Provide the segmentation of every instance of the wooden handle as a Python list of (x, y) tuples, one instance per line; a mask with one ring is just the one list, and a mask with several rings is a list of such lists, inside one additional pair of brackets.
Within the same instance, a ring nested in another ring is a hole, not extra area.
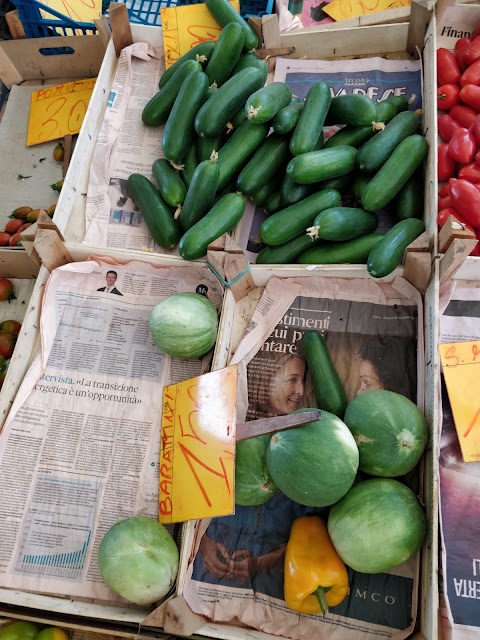
[(244, 423), (240, 423), (236, 425), (236, 441), (243, 441), (258, 436), (300, 426), (314, 421), (320, 419), (321, 415), (321, 410), (312, 410), (312, 411), (297, 413), (269, 418), (265, 418), (254, 420)]

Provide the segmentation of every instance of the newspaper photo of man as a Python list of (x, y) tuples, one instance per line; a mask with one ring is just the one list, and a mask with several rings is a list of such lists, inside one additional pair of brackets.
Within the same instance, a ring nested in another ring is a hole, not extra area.
[(97, 289), (97, 291), (102, 292), (114, 294), (122, 296), (124, 295), (115, 287), (115, 285), (118, 275), (114, 270), (108, 270), (106, 274), (106, 286)]

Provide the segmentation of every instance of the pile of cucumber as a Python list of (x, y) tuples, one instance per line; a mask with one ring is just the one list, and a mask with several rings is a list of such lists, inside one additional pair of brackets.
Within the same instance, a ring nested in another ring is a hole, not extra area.
[[(142, 116), (144, 124), (152, 127), (164, 125), (162, 143), (165, 159), (155, 161), (152, 170), (158, 189), (147, 178), (136, 173), (129, 178), (129, 193), (137, 203), (156, 244), (169, 250), (177, 245), (181, 256), (191, 261), (206, 255), (208, 245), (222, 234), (233, 229), (244, 215), (247, 197), (269, 215), (259, 230), (263, 247), (256, 262), (260, 264), (305, 263), (367, 263), (371, 276), (383, 277), (401, 263), (405, 247), (423, 232), (423, 163), (428, 150), (426, 140), (418, 134), (419, 116), (408, 110), (407, 99), (395, 96), (377, 104), (364, 95), (348, 95), (332, 98), (330, 89), (324, 81), (313, 84), (303, 102), (295, 97), (286, 83), (275, 82), (265, 85), (268, 73), (267, 64), (251, 51), (259, 45), (255, 33), (225, 0), (207, 0), (206, 5), (223, 28), (217, 43), (207, 42), (197, 45), (168, 69), (161, 79), (158, 93), (145, 106)], [(392, 205), (397, 223), (385, 234), (375, 234), (378, 224), (377, 211)], [(325, 142), (323, 126), (345, 125)], [(353, 196), (352, 206), (341, 206), (347, 194)]]

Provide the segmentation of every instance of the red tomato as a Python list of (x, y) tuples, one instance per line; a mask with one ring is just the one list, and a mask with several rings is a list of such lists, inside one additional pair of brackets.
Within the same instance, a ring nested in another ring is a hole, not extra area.
[(24, 221), (20, 219), (12, 219), (7, 223), (5, 227), (5, 231), (8, 233), (13, 234), (17, 233), (19, 228), (24, 224)]
[(456, 129), (460, 128), (461, 125), (453, 119), (449, 114), (443, 114), (438, 117), (437, 121), (438, 131), (440, 135), (444, 142), (449, 142), (451, 138), (453, 133)]
[(13, 283), (8, 279), (4, 278), (0, 278), (0, 301), (12, 300), (16, 298), (13, 287)]
[(471, 107), (478, 112), (480, 112), (480, 86), (469, 84), (463, 87), (460, 92), (460, 98), (463, 103)]
[(454, 54), (458, 64), (460, 71), (463, 72), (468, 65), (465, 60), (465, 53), (469, 48), (473, 40), (469, 37), (464, 37), (466, 38), (461, 38), (457, 41), (455, 45)]
[(453, 177), (456, 173), (456, 161), (452, 157), (449, 152), (449, 143), (440, 144), (437, 151), (438, 153), (437, 159), (438, 167), (438, 180), (441, 182), (448, 180)]
[(11, 236), (9, 243), (10, 248), (11, 247), (22, 246), (22, 245), (18, 243), (21, 243), (21, 236), (18, 232)]
[(449, 196), (449, 187), (448, 183), (445, 183), (439, 190), (438, 195), (442, 198)]
[(456, 218), (456, 220), (462, 224), (467, 228), (473, 232), (475, 232), (473, 227), (469, 224), (457, 213), (455, 209), (451, 208), (447, 208), (440, 211), (437, 216), (437, 222), (440, 229), (443, 227), (447, 220), (450, 215)]
[(480, 152), (478, 152), (475, 157), (475, 160), (476, 164), (480, 166)]
[(477, 147), (480, 148), (480, 115), (478, 115), (474, 122), (469, 129), (470, 131), (473, 135), (476, 141)]
[(480, 85), (480, 60), (478, 60), (466, 68), (466, 69), (461, 76), (460, 80), (460, 84), (462, 87), (468, 84)]
[(466, 221), (476, 228), (480, 227), (480, 190), (476, 188), (473, 184), (463, 179), (456, 179), (452, 178), (449, 182), (450, 188), (450, 196), (453, 207)]
[(30, 223), (25, 223), (19, 228), (17, 233), (22, 233), (22, 231), (23, 231), (33, 225)]
[(0, 334), (3, 333), (10, 333), (15, 335), (18, 334), (21, 328), (21, 324), (17, 321), (13, 320), (7, 320), (0, 323)]
[(453, 203), (452, 199), (450, 195), (443, 198), (439, 198), (438, 201), (438, 205), (437, 210), (438, 212), (444, 209), (453, 207)]
[(480, 39), (477, 34), (477, 37), (473, 38), (469, 47), (465, 51), (463, 59), (467, 67), (474, 63), (476, 60), (480, 59)]
[(0, 232), (0, 246), (8, 246), (11, 235), (8, 233), (4, 232)]
[(448, 145), (448, 155), (456, 162), (463, 164), (471, 163), (477, 150), (475, 138), (472, 133), (466, 128), (461, 128), (455, 131)]
[(458, 178), (467, 180), (472, 183), (476, 184), (480, 184), (480, 166), (474, 162), (465, 165), (459, 170), (458, 174)]
[(450, 117), (458, 123), (459, 125), (468, 129), (474, 122), (477, 114), (474, 110), (467, 106), (461, 105), (459, 104), (452, 107), (449, 113)]
[(443, 85), (437, 89), (437, 106), (439, 110), (449, 111), (454, 105), (459, 103), (460, 99), (460, 88), (456, 85), (451, 84)]
[(459, 84), (461, 74), (456, 60), (453, 54), (447, 49), (441, 48), (437, 50), (437, 82), (439, 86), (446, 84)]
[(12, 356), (15, 346), (16, 341), (17, 337), (12, 334), (6, 333), (0, 333), (0, 353), (6, 360)]

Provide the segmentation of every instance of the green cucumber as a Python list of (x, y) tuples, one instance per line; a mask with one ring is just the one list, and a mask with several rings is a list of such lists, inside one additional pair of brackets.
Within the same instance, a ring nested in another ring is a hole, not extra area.
[(245, 37), (245, 50), (250, 51), (258, 48), (259, 44), (257, 36), (253, 30), (237, 11), (231, 6), (227, 0), (205, 0), (205, 3), (209, 11), (221, 27), (225, 27), (229, 23), (234, 22), (240, 25), (244, 31)]
[(240, 194), (234, 193), (228, 193), (215, 204), (205, 216), (185, 233), (182, 237), (179, 244), (179, 252), (182, 257), (187, 260), (194, 260), (206, 255), (208, 246), (212, 242), (228, 231), (234, 228), (241, 219), (245, 211), (246, 205), (246, 201)]
[(321, 240), (312, 240), (307, 234), (304, 233), (283, 244), (275, 246), (267, 246), (261, 250), (256, 259), (256, 264), (290, 264), (295, 263), (297, 257), (308, 249), (317, 246)]
[(413, 174), (398, 193), (394, 203), (394, 217), (398, 221), (410, 218), (422, 218), (424, 210), (424, 178), (423, 171), (421, 170)]
[(325, 82), (318, 82), (311, 87), (305, 99), (304, 106), (301, 112), (290, 141), (290, 152), (295, 156), (306, 153), (314, 149), (319, 139), (326, 116), (332, 101), (330, 89)]
[(262, 187), (267, 182), (273, 178), (280, 168), (287, 160), (289, 151), (288, 148), (289, 142), (287, 138), (275, 134), (271, 134), (256, 151), (254, 155), (248, 163), (242, 170), (237, 179), (237, 187), (240, 192), (248, 196), (252, 195)]
[(387, 232), (371, 251), (368, 257), (367, 268), (369, 274), (374, 277), (379, 278), (387, 276), (397, 267), (402, 263), (406, 247), (425, 231), (425, 226), (421, 220), (414, 218), (409, 218), (399, 222)]
[(213, 138), (198, 138), (197, 142), (199, 161), (209, 160), (213, 151), (218, 153), (222, 145), (223, 141), (222, 136), (217, 136)]
[(393, 105), (396, 109), (397, 113), (409, 110), (409, 103), (407, 99), (403, 96), (392, 96), (382, 101)]
[(211, 98), (217, 92), (218, 88), (217, 86), (209, 86), (207, 94), (207, 100)]
[(287, 173), (282, 182), (280, 190), (283, 206), (286, 207), (294, 204), (304, 199), (310, 195), (316, 190), (318, 190), (318, 185), (302, 185), (294, 182)]
[(309, 184), (322, 181), (344, 175), (349, 173), (354, 169), (357, 151), (354, 147), (348, 146), (341, 146), (328, 149), (323, 149), (309, 152), (293, 158), (289, 163), (287, 167), (287, 174), (296, 182), (300, 184)]
[(409, 110), (398, 114), (389, 122), (383, 130), (364, 144), (359, 151), (357, 157), (357, 165), (361, 171), (370, 172), (377, 171), (386, 161), (400, 142), (417, 131), (419, 123), (419, 119), (417, 115)]
[(285, 135), (293, 131), (297, 123), (304, 105), (303, 101), (293, 100), (288, 105), (279, 110), (273, 119), (272, 125), (274, 132), (281, 135)]
[(247, 118), (252, 122), (257, 124), (269, 122), (278, 112), (281, 109), (289, 104), (292, 98), (292, 91), (284, 82), (273, 82), (259, 89), (248, 98), (245, 107)]
[(378, 225), (378, 217), (373, 213), (364, 210), (360, 208), (346, 207), (334, 207), (320, 212), (316, 217), (311, 228), (308, 230), (310, 237), (331, 241), (347, 241), (374, 232)]
[(268, 218), (263, 222), (260, 229), (260, 233), (262, 240), (265, 244), (277, 246), (284, 243), (294, 238), (311, 226), (317, 214), (325, 209), (340, 206), (341, 195), (336, 190), (325, 190), (314, 194), (291, 206), (279, 211)]
[(398, 112), (394, 104), (385, 100), (377, 103), (376, 105), (377, 111), (377, 117), (378, 123), (386, 124), (392, 120)]
[(253, 67), (249, 67), (241, 71), (227, 80), (209, 100), (200, 108), (195, 119), (195, 128), (198, 134), (203, 137), (214, 137), (221, 134), (224, 130), (227, 124), (244, 104), (249, 96), (264, 84), (263, 76), (259, 70)]
[(180, 58), (162, 74), (159, 83), (159, 88), (163, 88), (176, 72), (182, 63), (188, 60), (192, 60), (204, 65), (208, 60), (212, 54), (216, 44), (214, 41), (206, 41), (197, 45), (191, 49)]
[(359, 147), (372, 137), (374, 136), (376, 132), (372, 125), (364, 127), (356, 127), (352, 125), (347, 125), (335, 133), (332, 137), (328, 139), (324, 145), (324, 149), (345, 145), (355, 147)]
[(244, 31), (239, 24), (232, 22), (224, 27), (221, 32), (215, 48), (206, 67), (205, 72), (209, 80), (209, 84), (219, 87), (230, 77), (241, 55), (245, 41), (245, 35)]
[(310, 330), (304, 333), (300, 342), (308, 367), (312, 380), (312, 385), (316, 402), (319, 409), (329, 412), (343, 419), (348, 403), (348, 399), (344, 387), (332, 361), (328, 348), (324, 339), (317, 331)]
[(208, 89), (208, 78), (202, 71), (190, 75), (184, 81), (176, 99), (165, 126), (162, 141), (163, 152), (166, 158), (176, 164), (181, 165), (194, 140), (194, 123), (195, 117), (201, 105), (205, 102)]
[(171, 79), (171, 81), (153, 96), (145, 106), (142, 113), (142, 120), (145, 125), (150, 126), (159, 126), (166, 121), (185, 78), (191, 74), (202, 70), (200, 64), (193, 60), (187, 60), (178, 67), (176, 72)]
[(219, 189), (223, 189), (226, 184), (242, 170), (248, 160), (265, 140), (267, 136), (269, 128), (268, 124), (257, 125), (245, 120), (220, 149), (218, 156), (218, 163), (220, 174)]
[(166, 203), (164, 202), (155, 186), (144, 176), (139, 174), (132, 174), (128, 179), (128, 190), (129, 194), (139, 207), (143, 219), (152, 237), (156, 244), (165, 249), (171, 249), (176, 246), (180, 238), (180, 231), (178, 225)]
[(158, 159), (153, 163), (152, 170), (153, 175), (159, 187), (159, 191), (166, 204), (172, 207), (176, 207), (184, 202), (187, 190), (186, 187), (179, 174), (166, 159)]
[(242, 106), (233, 117), (230, 122), (227, 123), (226, 128), (226, 134), (229, 135), (233, 132), (237, 130), (243, 122), (247, 120), (247, 116), (246, 115), (245, 110)]
[(200, 161), (198, 155), (198, 151), (197, 144), (193, 143), (192, 144), (186, 155), (184, 159), (184, 163), (183, 168), (181, 172), (181, 176), (188, 190), (194, 172)]
[(282, 182), (282, 174), (280, 171), (278, 175), (274, 176), (271, 180), (266, 183), (258, 190), (253, 194), (250, 197), (251, 200), (256, 206), (263, 207), (269, 198), (280, 189)]
[(211, 159), (202, 161), (196, 168), (189, 186), (183, 206), (179, 215), (179, 221), (183, 230), (186, 231), (194, 225), (208, 212), (212, 205), (217, 191), (219, 182), (219, 169), (217, 163), (217, 154), (213, 151)]
[(329, 125), (348, 124), (360, 127), (372, 125), (377, 121), (377, 113), (376, 104), (367, 96), (355, 94), (334, 97), (331, 102), (330, 108), (327, 115), (326, 122)]
[(271, 216), (284, 208), (284, 205), (282, 199), (281, 192), (279, 191), (270, 196), (270, 197), (265, 203), (263, 208), (267, 216)]
[(365, 189), (369, 182), (373, 176), (369, 174), (357, 173), (354, 178), (353, 183), (353, 195), (356, 202), (360, 203)]
[(234, 75), (244, 69), (251, 67), (255, 67), (263, 74), (264, 78), (264, 82), (266, 82), (268, 74), (268, 67), (267, 63), (252, 52), (248, 52), (241, 56), (239, 60), (232, 73)]
[(362, 207), (369, 211), (376, 211), (382, 208), (392, 201), (408, 180), (422, 163), (428, 152), (428, 144), (423, 136), (415, 134), (406, 138), (398, 145), (385, 163), (369, 182), (362, 196)]
[(383, 234), (370, 234), (348, 241), (331, 243), (308, 249), (297, 258), (297, 263), (302, 264), (366, 264), (369, 255), (374, 246), (382, 239)]
[(229, 181), (223, 189), (218, 189), (212, 204), (212, 206), (218, 202), (223, 196), (229, 193), (234, 193), (236, 189), (236, 180), (234, 179), (230, 181)]
[(353, 179), (353, 173), (349, 173), (344, 175), (333, 178), (331, 178), (320, 183), (316, 183), (317, 190), (324, 189), (333, 189), (342, 193), (351, 191), (351, 187)]

